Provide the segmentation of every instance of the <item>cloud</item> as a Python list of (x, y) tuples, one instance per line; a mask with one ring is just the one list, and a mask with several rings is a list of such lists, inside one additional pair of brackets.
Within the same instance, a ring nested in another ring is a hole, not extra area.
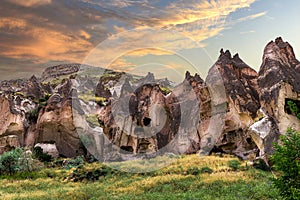
[(238, 22), (241, 22), (255, 19), (266, 15), (267, 14), (266, 10), (265, 12), (262, 12), (251, 15), (238, 19)]
[(52, 0), (6, 0), (17, 5), (23, 6), (26, 7), (33, 7), (43, 5), (51, 4), (52, 2)]
[(80, 36), (88, 40), (89, 39), (91, 38), (91, 35), (85, 31), (84, 30), (80, 30), (79, 33)]
[[(45, 62), (49, 60), (63, 60), (67, 58), (72, 62), (80, 62), (85, 54), (87, 52), (93, 47), (89, 42), (84, 39), (80, 37), (75, 35), (67, 34), (54, 30), (49, 29), (44, 27), (39, 27), (33, 26), (23, 20), (16, 19), (12, 18), (3, 18), (0, 22), (0, 30), (6, 34), (1, 34), (1, 38), (5, 39), (0, 45), (0, 55), (6, 57), (19, 59), (22, 58), (31, 58), (37, 60), (40, 62)], [(10, 37), (15, 35), (15, 38)]]
[(26, 21), (22, 19), (10, 18), (0, 18), (0, 28), (3, 29), (9, 30), (18, 29), (24, 29), (26, 26)]
[(118, 58), (112, 62), (108, 67), (110, 69), (118, 71), (127, 72), (131, 71), (134, 69), (135, 65), (135, 64), (132, 63), (123, 58)]
[(245, 31), (239, 33), (241, 34), (246, 34), (255, 33), (257, 31), (251, 30), (249, 31)]
[(197, 42), (186, 36), (182, 34), (175, 31), (166, 30), (160, 29), (133, 29), (135, 30), (125, 31), (121, 32), (118, 34), (113, 35), (97, 45), (89, 54), (83, 62), (86, 64), (104, 67), (108, 66), (112, 62), (116, 59), (123, 56), (140, 57), (147, 55), (173, 55), (178, 54), (180, 50), (184, 49), (193, 48), (198, 48), (200, 47)]
[[(98, 65), (111, 63), (114, 59), (123, 54), (130, 52), (131, 56), (144, 56), (148, 54), (162, 55), (173, 54), (183, 49), (201, 48), (205, 46), (202, 41), (219, 34), (228, 27), (228, 16), (239, 9), (248, 7), (256, 0), (192, 0), (188, 3), (183, 0), (170, 1), (170, 3), (157, 1), (112, 0), (108, 2), (95, 0), (73, 0), (71, 4), (68, 0), (29, 0), (25, 1), (11, 0), (1, 1), (0, 24), (0, 56), (17, 60), (32, 60), (28, 63), (46, 63), (56, 61), (81, 62), (90, 51), (99, 44), (105, 48), (95, 50), (101, 57), (103, 62), (94, 62)], [(239, 19), (239, 21), (250, 20), (265, 14), (265, 12)], [(94, 61), (98, 59), (89, 59)]]

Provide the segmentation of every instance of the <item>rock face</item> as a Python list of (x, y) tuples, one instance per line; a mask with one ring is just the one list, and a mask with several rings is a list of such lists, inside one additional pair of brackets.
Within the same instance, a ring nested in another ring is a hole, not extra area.
[(72, 100), (73, 96), (72, 89), (74, 79), (68, 79), (70, 80), (63, 81), (61, 85), (56, 88), (57, 92), (52, 95), (48, 100), (46, 105), (40, 110), (37, 122), (36, 142), (43, 143), (55, 143), (60, 155), (67, 157), (72, 157), (83, 154), (83, 150), (84, 151), (73, 121)]
[(29, 123), (26, 117), (26, 113), (35, 108), (36, 104), (32, 101), (28, 99), (25, 99), (19, 96), (9, 95), (0, 95), (0, 111), (1, 109), (0, 118), (0, 152), (4, 152), (4, 149), (9, 149), (12, 147), (24, 146), (24, 140), (26, 132), (26, 129)]
[(259, 141), (258, 146), (260, 150), (260, 155), (267, 158), (272, 152), (271, 144), (279, 139), (279, 134), (285, 134), (288, 127), (292, 127), (299, 131), (300, 129), (299, 120), (289, 112), (288, 114), (288, 107), (287, 103), (290, 99), (295, 102), (300, 102), (300, 63), (296, 58), (293, 49), (289, 43), (285, 42), (280, 37), (268, 43), (264, 50), (263, 61), (259, 71), (258, 83), (259, 87), (259, 97), (261, 105), (261, 113), (262, 115), (260, 120), (252, 125), (249, 129), (250, 134), (253, 136), (254, 140)]
[(247, 132), (248, 127), (253, 124), (256, 113), (260, 106), (259, 99), (257, 81), (258, 76), (257, 72), (244, 63), (237, 54), (232, 57), (229, 51), (224, 52), (222, 49), (218, 60), (210, 70), (206, 80), (207, 84), (219, 82), (219, 85), (223, 85), (223, 91), (214, 91), (219, 94), (223, 94), (223, 98), (222, 96), (214, 98), (216, 102), (211, 106), (217, 109), (215, 116), (220, 112), (224, 112), (222, 121), (224, 121), (223, 130), (219, 133), (212, 134), (217, 140), (213, 151), (220, 151), (228, 153), (233, 153), (243, 158), (247, 158), (251, 153), (255, 153), (257, 151), (256, 146), (250, 135)]
[(275, 143), (278, 138), (278, 128), (274, 118), (268, 116), (261, 110), (259, 111), (263, 114), (263, 118), (253, 124), (249, 127), (248, 132), (253, 140), (257, 146), (259, 150), (259, 156), (264, 159), (268, 160), (269, 155), (272, 153), (273, 149), (272, 147), (274, 141)]
[(112, 95), (109, 89), (107, 88), (105, 88), (104, 84), (100, 81), (97, 85), (95, 91), (95, 96), (100, 97), (106, 98), (107, 99), (111, 97)]
[(177, 136), (175, 140), (171, 141), (171, 148), (175, 150), (175, 153), (186, 153), (184, 154), (196, 153), (200, 149), (200, 145), (201, 137), (199, 129), (199, 123), (204, 120), (210, 117), (206, 115), (210, 110), (210, 97), (208, 89), (205, 84), (202, 78), (196, 73), (194, 77), (188, 72), (186, 72), (185, 79), (182, 83), (176, 86), (170, 95), (167, 96), (167, 105), (170, 111), (173, 115), (171, 126), (173, 131), (173, 135)]
[(272, 41), (265, 47), (264, 51), (263, 62), (260, 68), (259, 73), (259, 77), (258, 82), (260, 90), (260, 99), (263, 109), (266, 113), (274, 118), (278, 124), (280, 133), (282, 134), (285, 133), (287, 127), (290, 126), (294, 127), (298, 129), (300, 128), (298, 123), (296, 117), (293, 116), (286, 113), (286, 104), (288, 100), (300, 101), (300, 95), (299, 97), (300, 87), (300, 62), (296, 58), (293, 49), (289, 43), (285, 42), (279, 37), (274, 41), (276, 42)]
[[(99, 115), (99, 119), (104, 126), (104, 132), (112, 143), (120, 147), (122, 150), (135, 153), (155, 152), (157, 148), (165, 145), (167, 139), (165, 137), (171, 137), (168, 133), (170, 132), (169, 127), (164, 127), (169, 116), (164, 113), (166, 107), (164, 95), (162, 93), (159, 87), (156, 85), (147, 84), (142, 86), (132, 93), (128, 91), (131, 87), (129, 83), (127, 82), (122, 89), (121, 96), (118, 100), (112, 101), (111, 105), (106, 107), (102, 114)], [(157, 137), (162, 137), (163, 138), (158, 144)]]
[(79, 71), (81, 65), (79, 64), (61, 64), (63, 65), (59, 65), (51, 67), (46, 68), (44, 72), (42, 74), (41, 78), (43, 81), (49, 79), (58, 77), (64, 75), (69, 75), (75, 73)]
[[(72, 115), (73, 115), (72, 108), (73, 87), (75, 83), (74, 79), (65, 79), (54, 89), (49, 83), (43, 85), (37, 77), (33, 76), (30, 79), (22, 81), (5, 81), (1, 83), (1, 88), (4, 93), (0, 98), (0, 108), (1, 112), (0, 117), (0, 153), (8, 149), (19, 146), (28, 146), (32, 147), (37, 143), (55, 143), (59, 152), (60, 156), (71, 157), (78, 155), (82, 155), (84, 150), (74, 125)], [(61, 67), (52, 67), (44, 72), (44, 75), (56, 69), (62, 70)], [(68, 70), (64, 70), (64, 72), (56, 72), (56, 76), (65, 75)], [(77, 66), (70, 68), (68, 73), (72, 71), (78, 71)]]
[[(282, 39), (278, 38), (265, 46), (262, 65), (258, 73), (242, 61), (238, 54), (231, 56), (230, 52), (221, 50), (219, 58), (209, 71), (205, 81), (198, 74), (192, 75), (187, 71), (182, 83), (176, 85), (165, 79), (156, 80), (152, 73), (148, 73), (144, 78), (120, 72), (98, 68), (85, 74), (80, 64), (61, 65), (47, 68), (40, 79), (34, 76), (27, 80), (21, 80), (4, 81), (0, 83), (0, 153), (14, 147), (21, 146), (34, 146), (38, 143), (46, 145), (50, 152), (56, 148), (56, 154), (66, 157), (73, 157), (79, 155), (97, 154), (100, 160), (112, 160), (129, 159), (133, 156), (151, 156), (168, 152), (178, 154), (186, 154), (199, 152), (206, 155), (212, 152), (222, 152), (234, 154), (244, 159), (252, 158), (257, 156), (267, 160), (272, 151), (272, 143), (277, 141), (280, 134), (284, 134), (286, 130), (290, 126), (300, 130), (299, 121), (289, 108), (288, 102), (292, 101), (300, 106), (300, 63), (295, 57), (292, 47)], [(54, 144), (55, 147), (48, 148), (47, 144)]]

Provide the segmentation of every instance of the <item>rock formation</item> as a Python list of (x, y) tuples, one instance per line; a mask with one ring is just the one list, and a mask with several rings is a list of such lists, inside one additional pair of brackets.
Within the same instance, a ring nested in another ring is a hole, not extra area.
[[(224, 122), (221, 132), (212, 134), (210, 138), (215, 137), (213, 140), (215, 142), (214, 151), (220, 151), (228, 153), (233, 153), (243, 158), (247, 158), (251, 153), (255, 153), (257, 151), (256, 146), (250, 135), (247, 132), (248, 127), (253, 124), (256, 113), (260, 106), (258, 94), (257, 78), (258, 76), (257, 72), (244, 63), (237, 54), (232, 57), (229, 51), (224, 52), (222, 48), (218, 60), (210, 70), (206, 79), (209, 88), (213, 88), (214, 84), (218, 83), (221, 87), (216, 91), (211, 92), (224, 96), (214, 97), (212, 95), (212, 100), (217, 102), (213, 102), (211, 106), (214, 110), (213, 117), (223, 112), (225, 114), (217, 117)], [(224, 119), (220, 119), (221, 116)]]
[(279, 130), (281, 134), (285, 133), (287, 127), (291, 126), (300, 129), (298, 121), (295, 116), (289, 115), (286, 110), (288, 100), (300, 101), (300, 95), (299, 97), (300, 87), (300, 62), (296, 58), (293, 49), (289, 43), (285, 42), (279, 37), (274, 41), (276, 42), (272, 41), (265, 47), (264, 51), (263, 62), (260, 68), (259, 73), (259, 77), (258, 82), (260, 90), (260, 99), (262, 106), (263, 110), (270, 116), (274, 118), (278, 124)]
[(52, 79), (57, 77), (65, 75), (69, 75), (75, 73), (79, 71), (81, 66), (80, 64), (63, 64), (55, 66), (46, 68), (44, 72), (42, 73), (41, 77), (42, 81), (44, 81), (48, 79)]
[(33, 76), (27, 80), (1, 81), (0, 86), (0, 153), (14, 147), (21, 146), (28, 146), (33, 147), (38, 143), (44, 145), (46, 150), (50, 148), (49, 152), (55, 152), (55, 156), (73, 157), (79, 155), (91, 153), (101, 160), (113, 160), (128, 159), (134, 156), (151, 156), (168, 152), (177, 154), (222, 152), (234, 154), (244, 159), (252, 158), (256, 156), (267, 159), (272, 152), (272, 143), (277, 141), (280, 134), (284, 134), (286, 130), (290, 126), (300, 130), (299, 121), (291, 112), (287, 103), (291, 101), (300, 106), (300, 63), (295, 57), (292, 47), (281, 39), (277, 38), (265, 47), (262, 64), (258, 73), (242, 61), (238, 54), (231, 56), (230, 52), (221, 50), (219, 58), (209, 71), (205, 81), (198, 74), (192, 75), (188, 71), (182, 83), (175, 86), (166, 79), (157, 80), (151, 72), (143, 78), (120, 72), (98, 68), (97, 69), (86, 68), (94, 72), (87, 73), (82, 69), (80, 64), (72, 64), (55, 66), (46, 69), (40, 78)]

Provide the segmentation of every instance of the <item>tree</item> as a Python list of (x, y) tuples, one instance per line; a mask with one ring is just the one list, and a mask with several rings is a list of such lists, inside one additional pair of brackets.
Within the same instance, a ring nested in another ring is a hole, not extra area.
[(271, 160), (274, 164), (275, 170), (281, 171), (281, 175), (277, 178), (274, 178), (273, 181), (275, 185), (279, 190), (281, 195), (287, 199), (293, 200), (296, 199), (300, 199), (300, 133), (290, 128), (286, 131), (286, 135), (281, 135), (280, 137), (281, 145), (275, 143), (274, 146), (275, 150), (273, 156), (272, 154)]

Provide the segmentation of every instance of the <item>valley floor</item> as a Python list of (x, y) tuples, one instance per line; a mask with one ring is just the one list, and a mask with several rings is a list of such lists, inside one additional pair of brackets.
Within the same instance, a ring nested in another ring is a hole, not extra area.
[[(192, 200), (219, 199), (257, 199), (261, 200), (268, 199), (280, 199), (278, 192), (274, 187), (270, 179), (274, 176), (272, 172), (267, 172), (247, 166), (245, 162), (239, 162), (236, 158), (229, 156), (220, 157), (216, 156), (199, 157), (198, 155), (181, 156), (174, 162), (166, 167), (156, 171), (147, 173), (130, 173), (117, 171), (105, 174), (95, 181), (90, 181), (84, 178), (80, 181), (74, 182), (74, 174), (85, 178), (84, 172), (98, 168), (105, 169), (100, 163), (87, 164), (79, 169), (68, 169), (56, 168), (44, 169), (38, 172), (33, 172), (29, 173), (25, 176), (21, 174), (17, 174), (11, 177), (7, 176), (2, 176), (0, 180), (0, 199), (35, 199), (95, 199), (153, 199), (157, 200), (162, 199), (188, 199)], [(127, 166), (133, 166), (138, 167), (140, 163), (134, 161), (130, 161)], [(163, 162), (164, 158), (160, 158), (159, 162)]]

